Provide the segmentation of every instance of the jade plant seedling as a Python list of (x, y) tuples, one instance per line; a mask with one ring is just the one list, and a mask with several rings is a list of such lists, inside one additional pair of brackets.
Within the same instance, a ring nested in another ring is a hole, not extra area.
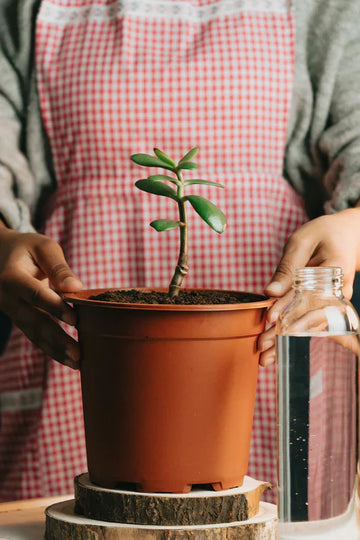
[[(177, 202), (179, 213), (179, 220), (157, 219), (149, 224), (157, 231), (166, 231), (180, 228), (180, 241), (178, 261), (169, 286), (169, 295), (172, 299), (177, 296), (184, 278), (188, 272), (188, 223), (185, 203), (189, 202), (193, 208), (204, 221), (215, 231), (220, 234), (224, 232), (227, 225), (226, 217), (223, 212), (208, 200), (198, 195), (185, 195), (185, 187), (196, 184), (208, 185), (223, 188), (222, 184), (201, 179), (194, 179), (184, 180), (182, 171), (197, 169), (198, 165), (192, 161), (199, 151), (197, 146), (185, 154), (177, 163), (163, 152), (155, 147), (154, 156), (142, 153), (132, 155), (131, 160), (140, 166), (161, 168), (171, 171), (174, 176), (159, 174), (138, 180), (134, 185), (140, 190), (157, 195), (167, 197)], [(172, 188), (168, 183), (175, 185), (176, 189)]]

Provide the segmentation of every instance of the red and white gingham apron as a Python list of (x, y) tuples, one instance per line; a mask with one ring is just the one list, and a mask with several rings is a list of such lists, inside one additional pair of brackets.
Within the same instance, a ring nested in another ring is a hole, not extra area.
[[(294, 17), (288, 0), (96, 0), (43, 0), (37, 20), (36, 55), (38, 82), (42, 112), (53, 155), (58, 186), (44, 232), (62, 245), (68, 262), (87, 287), (167, 286), (177, 259), (177, 231), (158, 233), (147, 225), (152, 219), (175, 218), (177, 209), (173, 201), (140, 192), (134, 188), (134, 181), (148, 173), (129, 160), (131, 153), (150, 152), (155, 145), (176, 159), (193, 146), (200, 146), (199, 173), (186, 175), (224, 183), (226, 190), (203, 186), (191, 191), (212, 199), (228, 216), (228, 230), (219, 237), (190, 210), (189, 271), (185, 286), (261, 291), (273, 273), (288, 235), (306, 220), (302, 202), (282, 176), (285, 139), (294, 71)], [(1, 362), (2, 424), (0, 455), (1, 498), (37, 497), (72, 491), (73, 477), (87, 469), (78, 374), (45, 357), (15, 328), (6, 353)], [(276, 483), (276, 435), (274, 367), (260, 370), (249, 470), (249, 475)]]

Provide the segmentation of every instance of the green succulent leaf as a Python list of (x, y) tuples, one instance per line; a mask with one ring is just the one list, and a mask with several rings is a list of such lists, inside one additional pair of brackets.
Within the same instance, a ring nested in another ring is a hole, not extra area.
[(136, 187), (141, 190), (150, 193), (171, 198), (178, 201), (178, 198), (174, 189), (167, 185), (161, 182), (152, 181), (148, 179), (139, 179), (135, 184)]
[(207, 185), (224, 188), (225, 186), (219, 183), (205, 180), (197, 179), (192, 179), (184, 182), (184, 186), (196, 184)]
[(159, 167), (170, 170), (173, 170), (173, 167), (156, 157), (146, 154), (145, 154), (139, 153), (141, 154), (136, 154), (132, 155), (130, 159), (135, 163), (142, 166), (153, 167)]
[(152, 227), (156, 230), (160, 232), (162, 231), (166, 231), (174, 229), (180, 226), (180, 222), (179, 221), (164, 219), (160, 219), (151, 222), (150, 225)]
[(183, 156), (179, 162), (179, 165), (185, 162), (191, 161), (197, 154), (199, 152), (199, 148), (198, 147), (194, 147), (187, 153)]
[(187, 161), (188, 162), (183, 162), (178, 164), (178, 168), (181, 169), (198, 169), (198, 164), (197, 164), (193, 162)]
[(152, 181), (161, 182), (167, 181), (177, 185), (181, 184), (180, 183), (177, 179), (170, 177), (166, 175), (153, 175), (148, 177), (148, 180)]
[(174, 168), (176, 167), (176, 163), (168, 156), (162, 151), (160, 149), (156, 148), (154, 148), (154, 152), (158, 158), (169, 165)]
[(194, 209), (199, 215), (212, 229), (220, 234), (226, 229), (227, 223), (226, 217), (221, 210), (212, 203), (206, 199), (202, 197), (195, 195), (184, 196), (183, 200), (188, 200)]

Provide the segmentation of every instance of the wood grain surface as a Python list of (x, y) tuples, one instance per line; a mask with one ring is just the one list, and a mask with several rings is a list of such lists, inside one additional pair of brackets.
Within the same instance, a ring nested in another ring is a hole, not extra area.
[(265, 490), (271, 488), (270, 484), (245, 477), (242, 487), (221, 491), (196, 489), (187, 494), (150, 494), (128, 491), (101, 488), (90, 482), (88, 474), (83, 474), (75, 478), (75, 486), (76, 512), (89, 518), (110, 522), (160, 526), (171, 525), (188, 525), (221, 524), (247, 520), (258, 513), (261, 496)]
[(46, 512), (46, 540), (169, 540), (276, 540), (277, 518), (276, 506), (269, 503), (260, 503), (259, 514), (249, 520), (230, 524), (219, 525), (185, 526), (176, 527), (166, 526), (153, 526), (122, 524), (93, 520), (74, 514), (75, 501), (67, 501), (50, 506)]

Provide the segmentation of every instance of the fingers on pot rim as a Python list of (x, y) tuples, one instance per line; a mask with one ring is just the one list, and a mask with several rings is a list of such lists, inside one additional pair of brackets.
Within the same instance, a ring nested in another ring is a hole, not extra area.
[(14, 322), (35, 345), (41, 349), (44, 353), (62, 364), (74, 369), (78, 369), (79, 365), (80, 350), (78, 343), (61, 328), (48, 314), (37, 308), (31, 306), (24, 302), (18, 302), (18, 305), (9, 314), (12, 318)]

